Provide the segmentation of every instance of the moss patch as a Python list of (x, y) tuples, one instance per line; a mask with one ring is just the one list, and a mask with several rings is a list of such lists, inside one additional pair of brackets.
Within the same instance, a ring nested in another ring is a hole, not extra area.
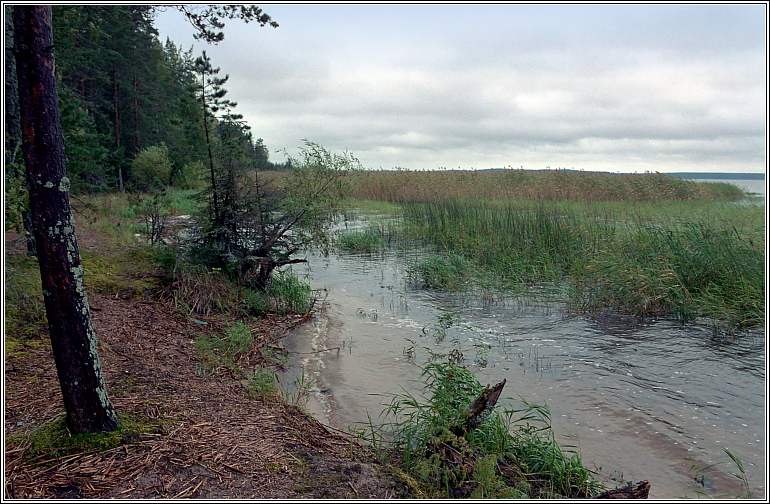
[(158, 286), (158, 279), (147, 274), (157, 270), (155, 252), (146, 247), (142, 247), (107, 255), (98, 255), (87, 252), (82, 253), (82, 259), (85, 271), (85, 283), (88, 288), (98, 292), (109, 294), (118, 294), (132, 296), (141, 295), (145, 290), (152, 289)]
[(120, 414), (118, 428), (112, 432), (98, 433), (71, 434), (67, 426), (64, 416), (60, 416), (40, 426), (33, 431), (27, 434), (8, 437), (9, 445), (20, 445), (29, 444), (24, 455), (28, 458), (35, 458), (43, 455), (53, 457), (59, 457), (74, 453), (88, 451), (105, 451), (133, 441), (141, 434), (158, 432), (162, 426), (161, 422), (126, 414)]

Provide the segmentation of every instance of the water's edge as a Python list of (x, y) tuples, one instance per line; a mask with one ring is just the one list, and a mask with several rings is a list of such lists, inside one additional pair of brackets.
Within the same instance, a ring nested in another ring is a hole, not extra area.
[[(288, 388), (303, 375), (314, 382), (306, 408), (322, 422), (344, 430), (377, 417), (390, 396), (403, 389), (418, 393), (422, 386), (418, 364), (426, 362), (430, 353), (461, 349), (467, 364), (486, 383), (508, 379), (504, 395), (549, 405), (554, 428), (562, 443), (578, 447), (587, 466), (595, 465), (602, 477), (631, 480), (649, 479), (652, 483), (651, 497), (694, 497), (698, 494), (736, 496), (743, 491), (723, 448), (729, 449), (744, 461), (754, 497), (764, 496), (764, 333), (755, 333), (731, 342), (714, 336), (709, 326), (682, 326), (672, 320), (640, 325), (570, 316), (557, 304), (515, 299), (492, 303), (467, 295), (454, 295), (410, 289), (405, 280), (405, 266), (411, 258), (394, 252), (381, 256), (311, 256), (309, 269), (296, 271), (307, 276), (315, 288), (325, 288), (329, 298), (311, 322), (293, 332), (284, 342), (290, 353), (289, 369), (281, 380)], [(441, 314), (453, 313), (462, 323), (454, 325), (442, 338), (431, 330)], [(406, 357), (413, 348), (416, 363)], [(697, 469), (714, 464), (707, 472)]]

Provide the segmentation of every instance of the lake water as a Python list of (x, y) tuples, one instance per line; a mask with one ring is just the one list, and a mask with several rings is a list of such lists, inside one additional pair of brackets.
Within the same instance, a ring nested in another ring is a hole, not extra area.
[[(459, 348), (466, 363), (486, 384), (508, 379), (502, 396), (548, 404), (559, 441), (578, 447), (587, 466), (596, 468), (603, 479), (651, 480), (651, 497), (695, 497), (700, 493), (716, 496), (737, 496), (743, 490), (723, 449), (729, 449), (744, 461), (755, 498), (764, 496), (765, 422), (765, 338), (762, 331), (744, 334), (733, 340), (717, 335), (708, 324), (686, 326), (666, 320), (641, 325), (622, 320), (593, 320), (570, 315), (562, 305), (519, 298), (495, 298), (434, 292), (410, 287), (405, 268), (420, 252), (399, 253), (391, 251), (380, 256), (354, 255), (310, 256), (310, 267), (304, 271), (314, 288), (323, 289), (327, 299), (313, 320), (286, 338), (292, 364), (281, 382), (290, 384), (301, 374), (315, 383), (307, 408), (322, 421), (342, 430), (367, 420), (367, 413), (375, 422), (391, 395), (404, 389), (417, 394), (423, 389), (419, 365), (428, 361), (431, 352), (446, 353)], [(450, 328), (444, 337), (432, 330), (440, 315), (453, 314), (462, 322)]]

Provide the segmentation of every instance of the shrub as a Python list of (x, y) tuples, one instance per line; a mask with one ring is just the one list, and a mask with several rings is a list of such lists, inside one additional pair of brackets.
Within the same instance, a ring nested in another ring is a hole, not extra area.
[(144, 198), (138, 206), (137, 213), (142, 219), (144, 224), (143, 233), (150, 242), (151, 246), (161, 241), (168, 217), (170, 213), (170, 204), (168, 196), (165, 191), (153, 194), (151, 197)]
[(161, 189), (169, 184), (172, 170), (168, 149), (164, 144), (148, 147), (139, 152), (132, 162), (132, 186), (135, 190), (142, 191), (149, 191)]
[(174, 186), (183, 189), (200, 189), (206, 184), (206, 176), (205, 167), (201, 161), (192, 161), (179, 168), (174, 174), (172, 182)]

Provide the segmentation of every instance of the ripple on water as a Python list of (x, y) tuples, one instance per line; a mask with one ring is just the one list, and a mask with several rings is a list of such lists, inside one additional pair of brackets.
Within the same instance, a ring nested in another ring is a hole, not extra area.
[[(761, 494), (764, 468), (764, 334), (760, 331), (732, 340), (715, 336), (709, 325), (685, 325), (665, 320), (642, 324), (622, 318), (587, 319), (568, 315), (563, 305), (504, 298), (491, 305), (471, 296), (416, 290), (405, 282), (406, 258), (389, 254), (371, 259), (340, 256), (319, 260), (311, 256), (313, 286), (328, 288), (330, 302), (335, 305), (337, 339), (354, 341), (357, 350), (332, 359), (322, 355), (326, 368), (319, 371), (321, 380), (333, 380), (335, 416), (340, 425), (366, 420), (366, 411), (376, 414), (382, 409), (382, 396), (369, 396), (364, 391), (382, 393), (419, 390), (420, 371), (402, 355), (408, 341), (434, 325), (440, 315), (453, 312), (462, 323), (447, 330), (444, 338), (420, 338), (415, 351), (417, 364), (427, 359), (427, 349), (440, 354), (459, 347), (466, 361), (487, 383), (507, 377), (506, 395), (549, 404), (556, 430), (575, 437), (586, 459), (606, 468), (622, 470), (626, 476), (652, 480), (662, 496), (695, 495), (690, 467), (705, 460), (717, 461), (719, 470), (731, 471), (722, 449), (726, 447), (753, 464), (748, 471), (754, 488)], [(732, 491), (727, 480), (714, 475), (709, 492)], [(377, 322), (357, 316), (357, 310), (378, 312)], [(479, 345), (485, 347), (483, 358), (474, 361)]]

